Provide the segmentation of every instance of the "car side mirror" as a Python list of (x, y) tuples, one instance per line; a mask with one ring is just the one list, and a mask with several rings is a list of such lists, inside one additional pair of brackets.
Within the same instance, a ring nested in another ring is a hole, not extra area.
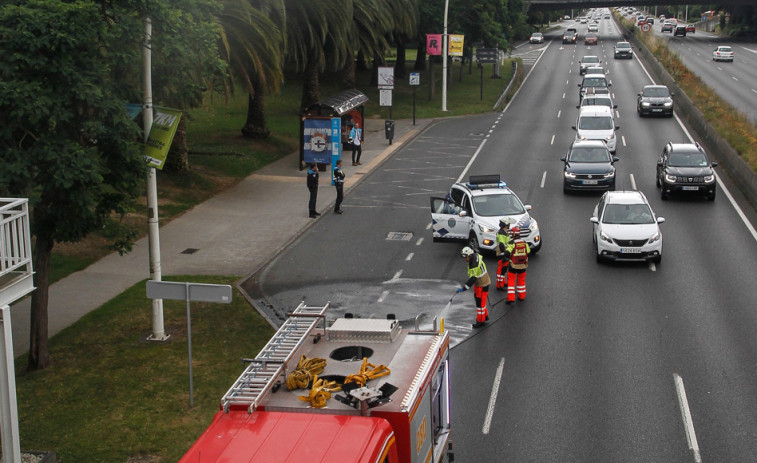
[(566, 157), (562, 157), (559, 159), (563, 162), (566, 162)]
[(657, 223), (660, 224), (665, 222), (665, 218), (663, 217), (657, 217)]
[(713, 167), (717, 167), (718, 163), (716, 162), (712, 162), (711, 165)]
[(576, 126), (572, 126), (573, 131), (574, 130), (577, 130)]
[(598, 224), (599, 222), (599, 221), (598, 217), (591, 217), (590, 220), (591, 223)]
[(620, 128), (619, 124), (618, 126), (617, 124), (615, 127), (615, 130), (619, 130)]
[(636, 95), (640, 97), (641, 95), (641, 93), (639, 93)]
[(671, 92), (670, 95), (671, 97), (675, 96), (675, 93)]
[(462, 210), (458, 213), (459, 218), (460, 217), (466, 217), (468, 215), (467, 212), (468, 211)]
[(618, 105), (617, 107), (617, 104), (614, 104), (613, 107), (613, 109), (617, 109)]
[(527, 212), (528, 211), (532, 210), (532, 206), (530, 205), (525, 205), (524, 208)]
[(580, 108), (580, 105), (577, 105), (576, 108)]
[(612, 85), (611, 81), (610, 83), (607, 84), (608, 87), (611, 87)]
[(618, 162), (619, 160), (620, 159), (616, 156), (615, 156), (611, 159), (613, 159), (613, 162)]
[(577, 84), (577, 85), (580, 89), (581, 85), (581, 84)]

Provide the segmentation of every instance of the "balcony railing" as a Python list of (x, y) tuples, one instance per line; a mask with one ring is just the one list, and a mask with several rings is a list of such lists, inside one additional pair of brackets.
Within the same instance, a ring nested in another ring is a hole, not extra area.
[(31, 245), (31, 237), (29, 221), (28, 200), (22, 199), (0, 198), (0, 306), (12, 303), (34, 290)]

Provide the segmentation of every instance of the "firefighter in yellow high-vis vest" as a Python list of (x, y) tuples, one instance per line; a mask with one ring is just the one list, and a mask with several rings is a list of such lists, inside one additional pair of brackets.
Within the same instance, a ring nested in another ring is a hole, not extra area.
[(511, 304), (515, 302), (517, 292), (518, 300), (523, 301), (526, 297), (526, 272), (528, 265), (528, 257), (530, 250), (529, 244), (520, 238), (520, 230), (517, 226), (510, 230), (511, 239), (504, 256), (509, 260), (509, 264), (507, 272), (507, 294), (506, 303)]
[(468, 289), (472, 286), (474, 289), (474, 296), (476, 307), (476, 322), (471, 326), (474, 328), (479, 328), (484, 326), (489, 318), (487, 304), (490, 278), (487, 272), (486, 266), (481, 255), (477, 253), (471, 248), (466, 246), (462, 249), (461, 256), (468, 264), (468, 269), (467, 273), (469, 278), (463, 286), (456, 291), (461, 292)]
[(510, 220), (506, 218), (502, 218), (499, 222), (499, 229), (496, 235), (496, 245), (495, 249), (497, 257), (499, 258), (498, 263), (496, 277), (496, 282), (495, 286), (497, 290), (503, 291), (507, 288), (506, 277), (508, 262), (504, 255), (511, 240), (509, 226), (510, 228)]

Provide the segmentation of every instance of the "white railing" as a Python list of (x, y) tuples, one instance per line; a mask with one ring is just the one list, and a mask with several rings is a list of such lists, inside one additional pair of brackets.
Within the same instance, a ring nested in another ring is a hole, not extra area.
[(13, 272), (22, 272), (32, 274), (31, 236), (29, 223), (28, 200), (22, 199), (0, 198), (0, 277)]

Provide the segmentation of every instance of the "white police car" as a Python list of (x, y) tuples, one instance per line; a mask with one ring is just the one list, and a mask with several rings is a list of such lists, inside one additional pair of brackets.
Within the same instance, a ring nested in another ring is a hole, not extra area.
[(532, 253), (538, 252), (542, 244), (540, 233), (537, 221), (531, 217), (528, 211), (532, 209), (530, 205), (524, 205), (515, 193), (496, 175), (470, 176), (469, 181), (452, 184), (447, 198), (431, 197), (432, 232), (434, 242), (445, 241), (464, 241), (476, 251), (494, 251), (496, 244), (496, 236), (500, 219), (509, 218), (512, 227), (520, 227), (521, 236), (529, 245)]

